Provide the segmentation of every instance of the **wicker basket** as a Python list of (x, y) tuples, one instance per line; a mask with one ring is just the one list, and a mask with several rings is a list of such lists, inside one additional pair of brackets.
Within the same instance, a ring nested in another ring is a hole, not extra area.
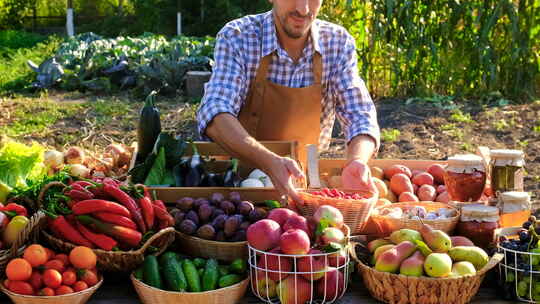
[[(389, 205), (377, 207), (375, 209), (371, 216), (372, 221), (378, 231), (377, 236), (381, 237), (385, 237), (389, 235), (394, 231), (404, 228), (412, 229), (418, 231), (421, 229), (422, 223), (430, 225), (434, 229), (442, 230), (448, 234), (452, 233), (459, 220), (460, 216), (460, 211), (451, 205), (437, 202), (411, 202), (409, 203), (396, 203)], [(440, 208), (446, 208), (454, 210), (456, 215), (450, 218), (444, 219), (431, 220), (425, 219), (419, 220), (404, 218), (396, 218), (380, 215), (380, 212), (385, 209), (397, 207), (404, 208), (415, 206), (424, 206), (428, 212), (435, 211)]]
[(492, 256), (488, 263), (474, 275), (452, 278), (443, 278), (415, 277), (378, 271), (373, 268), (366, 265), (360, 260), (357, 257), (354, 249), (357, 244), (353, 243), (351, 247), (351, 254), (357, 262), (358, 267), (358, 271), (363, 279), (365, 287), (369, 290), (370, 294), (376, 299), (383, 302), (393, 304), (450, 304), (458, 304), (470, 302), (477, 292), (487, 272), (499, 263), (503, 259), (503, 254), (496, 254)]
[(185, 234), (181, 232), (176, 231), (176, 235), (178, 244), (181, 244), (181, 252), (194, 257), (209, 258), (226, 261), (232, 261), (238, 258), (247, 258), (248, 252), (246, 241), (238, 242), (222, 242), (203, 239)]
[(210, 291), (202, 292), (172, 292), (159, 289), (149, 286), (137, 279), (132, 274), (131, 279), (136, 291), (137, 292), (142, 303), (149, 304), (159, 303), (164, 304), (169, 303), (174, 304), (178, 303), (201, 304), (230, 304), (237, 303), (245, 296), (249, 281), (249, 277), (242, 281), (231, 286)]
[(8, 263), (11, 259), (15, 257), (21, 255), (26, 246), (29, 242), (36, 242), (39, 232), (44, 225), (46, 221), (46, 216), (41, 210), (32, 215), (29, 219), (28, 223), (19, 233), (15, 241), (9, 249), (1, 250), (0, 253), (0, 274), (3, 274)]
[[(97, 268), (104, 271), (123, 272), (133, 270), (144, 261), (144, 252), (152, 245), (159, 248), (158, 254), (164, 252), (167, 248), (174, 240), (174, 227), (169, 227), (159, 231), (147, 240), (142, 247), (136, 250), (126, 251), (107, 251), (99, 249), (92, 249), (97, 256), (98, 260)], [(76, 247), (74, 244), (66, 242), (55, 237), (44, 231), (42, 231), (46, 241), (56, 250), (62, 252), (69, 252)]]
[(0, 290), (9, 296), (12, 302), (16, 304), (82, 304), (87, 302), (97, 289), (101, 286), (103, 282), (103, 277), (96, 285), (95, 285), (82, 291), (69, 294), (54, 296), (34, 296), (22, 295), (14, 293), (5, 288), (3, 284), (0, 284)]
[[(357, 200), (334, 198), (324, 197), (311, 194), (314, 190), (307, 190), (299, 192), (299, 194), (306, 204), (296, 204), (296, 207), (303, 216), (312, 216), (319, 207), (323, 205), (330, 205), (340, 210), (344, 218), (344, 222), (350, 229), (352, 234), (357, 234), (361, 232), (366, 224), (373, 209), (377, 201), (377, 197), (373, 197), (361, 200)], [(341, 190), (348, 193), (353, 193), (356, 191), (349, 191)]]

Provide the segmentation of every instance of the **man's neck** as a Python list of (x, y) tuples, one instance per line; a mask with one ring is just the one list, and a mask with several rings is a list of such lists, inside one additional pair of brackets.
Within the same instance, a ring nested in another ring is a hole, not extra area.
[(289, 37), (285, 32), (283, 28), (277, 19), (277, 18), (274, 14), (274, 21), (276, 29), (277, 36), (278, 42), (281, 46), (288, 54), (292, 58), (294, 62), (298, 62), (301, 56), (302, 56), (303, 50), (307, 43), (309, 35), (311, 34), (310, 29), (306, 34), (300, 38), (296, 39)]

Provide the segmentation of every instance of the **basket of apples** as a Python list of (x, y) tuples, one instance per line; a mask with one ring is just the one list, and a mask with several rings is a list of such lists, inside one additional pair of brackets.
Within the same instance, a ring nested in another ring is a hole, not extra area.
[(332, 303), (341, 298), (347, 289), (349, 273), (349, 253), (348, 249), (350, 231), (343, 221), (343, 216), (339, 210), (331, 206), (323, 205), (309, 218), (304, 217), (289, 209), (283, 208), (272, 209), (268, 214), (267, 218), (252, 224), (247, 231), (247, 237), (249, 253), (248, 262), (251, 274), (251, 287), (254, 295), (266, 303)]

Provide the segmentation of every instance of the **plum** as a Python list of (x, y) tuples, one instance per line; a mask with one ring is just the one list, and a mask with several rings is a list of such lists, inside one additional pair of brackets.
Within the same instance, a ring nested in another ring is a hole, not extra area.
[(213, 212), (214, 207), (213, 207), (208, 204), (202, 204), (204, 205), (200, 205), (198, 211), (199, 220), (204, 223), (208, 222)]
[(222, 209), (218, 208), (213, 208), (213, 212), (211, 218), (214, 219), (218, 217), (220, 215), (226, 214), (225, 213)]
[(223, 200), (224, 202), (225, 198), (223, 194), (219, 193), (213, 193), (210, 198), (210, 202), (216, 205), (219, 205)]
[(229, 215), (234, 214), (236, 209), (233, 203), (229, 201), (221, 201), (220, 205), (219, 205), (220, 207), (225, 213)]
[(215, 230), (213, 226), (209, 224), (206, 224), (202, 226), (197, 230), (197, 236), (203, 239), (209, 240), (213, 240), (215, 237)]
[(215, 240), (218, 241), (222, 241), (222, 242), (226, 241), (226, 238), (223, 230), (219, 230), (216, 234)]
[(227, 237), (232, 237), (234, 234), (238, 229), (241, 223), (241, 218), (237, 215), (235, 215), (230, 217), (225, 221), (224, 228), (224, 232)]
[(262, 219), (266, 218), (267, 214), (267, 212), (265, 209), (261, 208), (256, 208), (250, 212), (248, 216), (250, 222), (254, 223), (255, 222)]
[(176, 207), (185, 212), (187, 212), (193, 208), (193, 204), (194, 202), (193, 198), (189, 197), (185, 197), (177, 201)]
[(224, 214), (215, 218), (212, 222), (212, 226), (218, 230), (219, 229), (223, 229), (225, 222), (228, 218), (228, 216)]
[(199, 206), (203, 204), (210, 204), (210, 202), (205, 198), (199, 198), (195, 200), (193, 204), (193, 207), (191, 207), (195, 210), (198, 210)]
[(198, 226), (200, 222), (199, 219), (199, 218), (196, 212), (192, 210), (191, 210), (186, 214), (185, 219), (187, 219), (191, 220), (194, 224)]
[(244, 221), (240, 224), (239, 229), (243, 229), (247, 230), (247, 228), (252, 224), (248, 221)]
[(248, 201), (242, 201), (238, 203), (237, 208), (238, 213), (242, 214), (243, 215), (248, 216), (251, 211), (254, 210), (254, 207), (252, 203)]
[(234, 203), (239, 203), (241, 201), (241, 197), (239, 193), (237, 192), (232, 192), (230, 193), (229, 194), (229, 200)]
[(175, 223), (181, 223), (185, 218), (186, 213), (179, 211), (181, 212), (178, 212), (174, 213), (174, 216), (171, 212), (171, 216), (172, 214), (175, 220)]
[(234, 234), (229, 240), (232, 242), (236, 242), (245, 241), (246, 239), (246, 230), (242, 229), (238, 229)]
[(197, 229), (197, 225), (192, 221), (188, 219), (184, 219), (180, 224), (178, 228), (178, 230), (186, 234), (191, 235), (195, 233)]

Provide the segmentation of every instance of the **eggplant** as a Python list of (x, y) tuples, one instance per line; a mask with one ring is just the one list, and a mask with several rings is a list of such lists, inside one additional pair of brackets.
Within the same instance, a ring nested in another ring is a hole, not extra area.
[(221, 174), (217, 173), (207, 173), (203, 178), (202, 182), (201, 183), (201, 187), (223, 187), (223, 178)]
[(173, 174), (175, 181), (175, 186), (178, 187), (184, 187), (185, 183), (186, 176), (188, 172), (188, 161), (187, 159), (183, 159), (180, 163), (173, 167)]
[(187, 163), (187, 172), (184, 183), (184, 187), (199, 187), (201, 184), (203, 179), (206, 174), (205, 164), (203, 159), (199, 153), (195, 144), (192, 140), (190, 143), (193, 150), (193, 154)]
[(160, 114), (158, 109), (154, 105), (155, 96), (157, 95), (157, 91), (153, 91), (146, 97), (145, 104), (141, 110), (140, 115), (139, 122), (137, 130), (138, 150), (137, 154), (138, 162), (143, 162), (152, 151), (155, 143), (161, 131)]
[(231, 165), (227, 170), (224, 175), (223, 182), (225, 187), (240, 187), (242, 180), (238, 173), (238, 159), (232, 159), (231, 161)]

